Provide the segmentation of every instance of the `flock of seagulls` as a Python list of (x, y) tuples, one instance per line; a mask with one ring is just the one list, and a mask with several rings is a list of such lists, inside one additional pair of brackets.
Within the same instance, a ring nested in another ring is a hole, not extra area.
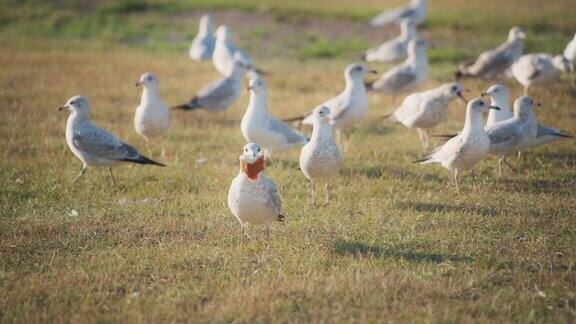
[[(518, 27), (511, 28), (507, 41), (496, 48), (482, 53), (473, 61), (462, 63), (455, 75), (456, 80), (432, 89), (421, 89), (428, 80), (427, 43), (418, 37), (417, 26), (426, 21), (427, 7), (425, 0), (412, 0), (409, 5), (380, 13), (369, 22), (374, 26), (399, 25), (401, 35), (365, 52), (361, 57), (367, 62), (399, 62), (371, 82), (365, 82), (365, 75), (378, 73), (363, 63), (351, 63), (344, 71), (345, 86), (340, 94), (323, 102), (306, 115), (282, 120), (271, 115), (268, 108), (268, 90), (263, 72), (255, 67), (249, 55), (235, 45), (230, 27), (223, 25), (215, 29), (213, 17), (208, 14), (201, 16), (199, 30), (188, 52), (190, 59), (200, 62), (211, 61), (220, 76), (197, 91), (189, 101), (169, 108), (163, 103), (158, 90), (158, 77), (151, 73), (144, 73), (135, 85), (143, 88), (140, 104), (135, 110), (134, 127), (137, 134), (144, 138), (150, 153), (153, 143), (161, 147), (160, 160), (165, 161), (164, 139), (169, 131), (171, 123), (170, 109), (187, 110), (202, 109), (211, 112), (225, 112), (238, 98), (242, 90), (244, 77), (248, 77), (249, 102), (239, 128), (247, 143), (239, 157), (240, 166), (238, 175), (232, 180), (228, 196), (228, 207), (241, 225), (243, 237), (246, 224), (265, 225), (268, 238), (270, 222), (283, 220), (282, 205), (276, 184), (264, 171), (274, 152), (301, 147), (299, 169), (310, 182), (310, 203), (316, 206), (316, 186), (324, 185), (324, 203), (329, 204), (332, 185), (339, 175), (347, 145), (347, 134), (363, 122), (368, 110), (368, 91), (392, 96), (406, 95), (387, 120), (417, 131), (424, 152), (430, 152), (430, 130), (447, 119), (450, 103), (458, 100), (467, 106), (462, 130), (456, 134), (435, 136), (446, 139), (445, 143), (433, 150), (424, 158), (413, 161), (423, 164), (439, 164), (453, 174), (455, 186), (459, 191), (459, 175), (465, 171), (471, 171), (478, 162), (490, 154), (498, 157), (500, 175), (504, 164), (512, 167), (504, 158), (530, 148), (573, 136), (564, 131), (538, 123), (533, 110), (540, 105), (527, 95), (531, 86), (545, 86), (557, 81), (562, 73), (574, 72), (576, 53), (576, 35), (561, 56), (540, 53), (524, 54), (525, 33)], [(82, 161), (82, 169), (75, 182), (83, 175), (88, 167), (103, 166), (108, 168), (113, 183), (112, 166), (124, 162), (166, 166), (143, 155), (137, 150), (91, 122), (89, 101), (83, 96), (74, 96), (58, 109), (71, 111), (66, 126), (66, 141), (73, 154)], [(478, 97), (468, 100), (463, 94), (468, 91), (460, 81), (467, 77), (491, 80), (514, 76), (524, 87), (524, 95), (516, 99), (510, 110), (510, 91), (502, 84), (494, 84)], [(313, 127), (310, 138), (290, 126), (296, 121)]]

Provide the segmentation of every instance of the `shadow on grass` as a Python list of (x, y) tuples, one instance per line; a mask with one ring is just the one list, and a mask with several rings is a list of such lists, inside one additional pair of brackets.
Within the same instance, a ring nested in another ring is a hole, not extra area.
[(363, 258), (392, 258), (401, 260), (405, 260), (409, 262), (425, 262), (442, 263), (447, 261), (454, 262), (458, 262), (462, 261), (467, 262), (471, 262), (472, 258), (468, 256), (462, 256), (458, 255), (429, 252), (423, 252), (412, 250), (411, 251), (409, 246), (405, 247), (389, 246), (391, 247), (384, 248), (359, 242), (344, 241), (340, 240), (333, 244), (333, 252), (342, 256), (349, 256)]
[(342, 174), (347, 176), (352, 175), (359, 175), (367, 178), (374, 179), (380, 178), (384, 176), (384, 175), (388, 175), (390, 178), (402, 180), (407, 179), (416, 179), (423, 180), (427, 182), (441, 182), (443, 178), (437, 175), (426, 173), (418, 173), (412, 172), (404, 168), (396, 167), (392, 166), (376, 165), (370, 165), (368, 166), (360, 166), (349, 168), (345, 167), (342, 172)]
[(477, 206), (463, 205), (453, 205), (438, 203), (412, 202), (399, 202), (395, 205), (398, 207), (405, 210), (407, 209), (419, 212), (461, 212), (483, 216), (495, 216), (499, 213), (496, 209), (488, 207)]
[(573, 194), (576, 183), (576, 177), (569, 179), (552, 179), (548, 180), (542, 179), (534, 179), (530, 180), (522, 179), (505, 179), (499, 180), (499, 184), (501, 190), (518, 192), (518, 191), (537, 194), (547, 193), (550, 194), (560, 194), (564, 195), (569, 194)]

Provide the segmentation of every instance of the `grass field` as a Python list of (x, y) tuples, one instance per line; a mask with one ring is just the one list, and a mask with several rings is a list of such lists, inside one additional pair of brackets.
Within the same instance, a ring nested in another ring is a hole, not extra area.
[[(495, 159), (484, 159), (477, 169), (481, 176), (476, 191), (466, 177), (458, 196), (445, 169), (409, 163), (421, 155), (417, 136), (403, 128), (383, 123), (380, 117), (392, 111), (390, 98), (371, 94), (368, 121), (354, 131), (331, 206), (314, 208), (308, 205), (308, 184), (298, 168), (298, 149), (277, 154), (266, 172), (277, 181), (288, 221), (274, 225), (269, 245), (261, 228), (250, 228), (248, 241), (240, 245), (239, 226), (226, 205), (228, 186), (238, 169), (237, 158), (244, 143), (238, 124), (247, 104), (248, 92), (230, 109), (226, 123), (207, 113), (173, 113), (173, 125), (167, 144), (168, 168), (123, 165), (114, 169), (118, 186), (111, 187), (104, 169), (90, 170), (79, 183), (70, 184), (82, 165), (68, 149), (64, 137), (67, 114), (55, 110), (75, 93), (89, 97), (94, 121), (140, 149), (146, 147), (131, 125), (140, 94), (134, 83), (145, 70), (159, 75), (161, 95), (168, 105), (186, 101), (198, 88), (218, 75), (210, 64), (190, 63), (186, 51), (201, 13), (211, 9), (219, 22), (239, 28), (237, 42), (251, 51), (267, 75), (271, 110), (276, 116), (290, 117), (308, 111), (343, 88), (343, 69), (365, 48), (396, 32), (372, 30), (362, 22), (385, 6), (404, 1), (312, 1), (173, 1), (2, 2), (0, 6), (0, 138), (0, 322), (255, 322), (439, 322), (572, 322), (576, 321), (576, 153), (571, 140), (527, 152), (517, 172), (498, 178)], [(522, 24), (528, 30), (527, 51), (560, 51), (576, 31), (576, 20), (567, 9), (574, 1), (430, 0), (431, 18), (422, 33), (431, 42), (432, 78), (426, 86), (434, 86), (448, 80), (457, 62), (504, 40), (510, 24)], [(533, 96), (544, 105), (536, 112), (540, 122), (576, 132), (576, 89), (565, 80), (551, 89), (536, 89)], [(464, 107), (454, 103), (449, 120), (436, 131), (456, 131), (462, 126)], [(490, 84), (471, 80), (464, 84), (478, 94)], [(515, 81), (508, 80), (514, 96), (522, 93)], [(337, 41), (336, 50), (326, 44)]]

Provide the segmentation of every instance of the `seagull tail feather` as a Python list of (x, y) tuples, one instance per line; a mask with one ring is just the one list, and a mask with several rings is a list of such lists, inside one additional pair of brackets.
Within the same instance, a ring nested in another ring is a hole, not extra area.
[(123, 161), (135, 163), (144, 165), (149, 164), (158, 166), (165, 167), (166, 165), (155, 161), (150, 159), (145, 156), (141, 155), (140, 155), (136, 158), (132, 159), (127, 159), (123, 160)]
[(412, 161), (412, 163), (421, 163), (428, 162), (430, 158), (431, 157), (424, 157), (426, 158), (417, 159)]
[(174, 106), (169, 109), (193, 110), (202, 107), (198, 101), (198, 97), (194, 97), (191, 101), (187, 103)]
[(431, 137), (436, 138), (445, 139), (443, 140), (448, 140), (458, 135), (459, 134), (434, 134), (436, 135), (431, 135)]

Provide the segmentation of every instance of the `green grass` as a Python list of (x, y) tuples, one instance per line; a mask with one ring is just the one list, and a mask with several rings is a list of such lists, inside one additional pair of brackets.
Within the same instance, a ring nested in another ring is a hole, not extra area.
[[(414, 132), (382, 122), (381, 117), (393, 110), (389, 97), (371, 95), (368, 121), (352, 132), (341, 175), (335, 186), (333, 203), (326, 207), (309, 207), (307, 181), (297, 168), (298, 150), (278, 153), (266, 172), (277, 182), (288, 219), (284, 224), (273, 224), (271, 242), (266, 244), (262, 229), (250, 227), (248, 241), (240, 245), (238, 224), (225, 206), (228, 187), (238, 168), (237, 159), (244, 141), (237, 126), (249, 99), (246, 92), (230, 109), (227, 123), (208, 113), (173, 113), (173, 127), (167, 140), (168, 168), (122, 165), (114, 169), (118, 186), (110, 187), (105, 169), (90, 170), (78, 184), (70, 184), (82, 165), (69, 151), (64, 138), (66, 115), (55, 110), (73, 94), (84, 94), (91, 100), (93, 121), (141, 149), (145, 144), (132, 129), (133, 113), (140, 96), (133, 84), (148, 69), (159, 76), (161, 96), (168, 105), (180, 103), (217, 75), (210, 64), (191, 63), (186, 56), (188, 42), (196, 27), (194, 2), (105, 2), (76, 18), (82, 4), (62, 1), (57, 13), (52, 5), (33, 3), (2, 3), (0, 63), (0, 235), (0, 322), (164, 322), (168, 321), (263, 322), (573, 322), (576, 317), (576, 278), (573, 264), (576, 256), (576, 157), (572, 140), (526, 152), (518, 173), (497, 177), (496, 162), (492, 157), (479, 163), (477, 190), (465, 176), (461, 195), (456, 195), (447, 172), (443, 168), (409, 163), (422, 154)], [(271, 113), (281, 117), (300, 115), (343, 88), (342, 70), (372, 38), (351, 38), (348, 29), (365, 31), (352, 15), (342, 22), (334, 12), (353, 12), (357, 6), (340, 0), (337, 6), (291, 0), (282, 2), (261, 1), (290, 17), (269, 19), (270, 12), (256, 14), (262, 25), (241, 19), (235, 23), (250, 26), (237, 33), (238, 42), (250, 50), (267, 74)], [(491, 28), (484, 13), (498, 4), (510, 9), (521, 2), (437, 0), (438, 10), (423, 34), (431, 41), (432, 80), (425, 86), (432, 87), (449, 80), (457, 62), (505, 39), (505, 24), (499, 20)], [(571, 131), (576, 130), (576, 92), (566, 79), (550, 89), (534, 89), (534, 97), (544, 105), (536, 114), (543, 123)], [(527, 19), (532, 26), (548, 20), (546, 29), (530, 31), (528, 47), (557, 51), (567, 39), (559, 0), (546, 3), (537, 15), (514, 15), (511, 20)], [(323, 8), (325, 23), (341, 31), (342, 39), (320, 28), (273, 36), (275, 31), (297, 30), (292, 10), (313, 14)], [(439, 11), (458, 22), (458, 11), (479, 11), (483, 20), (461, 29), (449, 22), (439, 26)], [(453, 103), (449, 120), (437, 129), (438, 133), (459, 130), (463, 117), (463, 105)], [(471, 96), (487, 89), (487, 82), (466, 80), (464, 85), (472, 90)], [(225, 15), (240, 2), (208, 1), (202, 6), (226, 6), (219, 14)], [(514, 96), (522, 93), (517, 83), (507, 80)], [(241, 6), (257, 6), (257, 1), (246, 1)], [(290, 49), (281, 54), (278, 41)], [(369, 8), (378, 8), (376, 1), (368, 1)], [(325, 45), (335, 38), (336, 48)], [(489, 25), (486, 33), (478, 24)], [(49, 20), (61, 16), (73, 18)]]

